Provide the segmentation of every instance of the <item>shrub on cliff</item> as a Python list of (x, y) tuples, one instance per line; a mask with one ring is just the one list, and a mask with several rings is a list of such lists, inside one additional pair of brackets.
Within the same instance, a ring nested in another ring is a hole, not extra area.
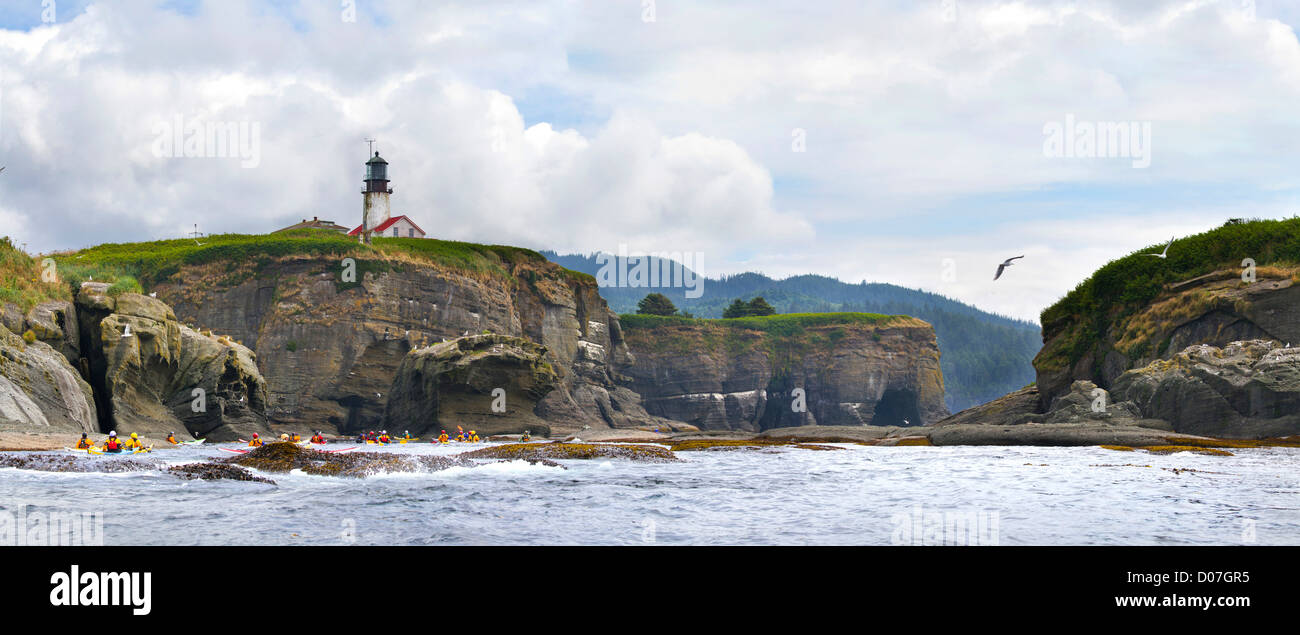
[(56, 282), (50, 283), (44, 282), (42, 276), (43, 270), (40, 263), (14, 246), (9, 237), (0, 237), (0, 305), (11, 303), (18, 306), (23, 313), (38, 303), (51, 300), (70, 300), (71, 296), (64, 287)]
[(677, 313), (677, 308), (667, 297), (660, 293), (651, 293), (644, 297), (638, 304), (637, 314), (665, 316), (670, 316)]
[(132, 276), (122, 276), (110, 285), (107, 290), (108, 295), (116, 297), (124, 293), (143, 293), (143, 289), (137, 280)]
[(1246, 222), (1234, 219), (1215, 229), (1199, 234), (1175, 240), (1169, 245), (1167, 258), (1153, 258), (1149, 254), (1161, 252), (1166, 245), (1152, 245), (1106, 264), (1041, 314), (1045, 341), (1057, 333), (1070, 332), (1070, 337), (1036, 365), (1067, 365), (1087, 352), (1110, 327), (1159, 296), (1167, 284), (1189, 279), (1221, 269), (1240, 269), (1242, 261), (1247, 258), (1253, 259), (1257, 266), (1300, 263), (1300, 216), (1284, 220), (1258, 220)]
[(738, 298), (729, 306), (723, 311), (722, 318), (733, 318), (774, 315), (776, 311), (763, 297), (759, 296), (747, 302)]

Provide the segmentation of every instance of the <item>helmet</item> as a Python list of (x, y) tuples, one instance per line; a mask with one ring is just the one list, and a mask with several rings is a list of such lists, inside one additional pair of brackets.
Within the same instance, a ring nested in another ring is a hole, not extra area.
[(116, 437), (117, 435), (116, 431), (111, 431), (109, 435), (111, 437)]
[(257, 437), (259, 436), (258, 433), (253, 433), (253, 435), (252, 436), (256, 438)]
[(132, 439), (134, 439), (138, 438), (138, 437), (137, 433), (134, 433), (134, 432), (130, 435)]

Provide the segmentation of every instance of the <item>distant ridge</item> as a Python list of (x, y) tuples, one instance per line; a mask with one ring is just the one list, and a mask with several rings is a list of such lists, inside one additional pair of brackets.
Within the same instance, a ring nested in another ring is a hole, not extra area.
[[(688, 299), (684, 286), (622, 288), (602, 285), (600, 293), (617, 313), (634, 313), (638, 301), (648, 293), (659, 292), (670, 298), (679, 309), (702, 318), (719, 318), (731, 300), (762, 296), (780, 313), (860, 312), (911, 315), (934, 325), (941, 353), (941, 364), (946, 386), (945, 402), (952, 413), (993, 400), (1033, 382), (1036, 374), (1031, 362), (1042, 345), (1041, 332), (1036, 324), (987, 312), (940, 295), (885, 283), (848, 283), (826, 276), (807, 274), (778, 280), (753, 272), (703, 279), (702, 296)], [(540, 251), (543, 256), (565, 268), (596, 276), (605, 260), (597, 262), (597, 254), (560, 255), (552, 251)], [(651, 260), (652, 266), (660, 266), (658, 258)]]

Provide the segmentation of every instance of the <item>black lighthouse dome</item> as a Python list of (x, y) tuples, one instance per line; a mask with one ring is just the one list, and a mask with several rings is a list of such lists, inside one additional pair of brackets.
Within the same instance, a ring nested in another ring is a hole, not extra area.
[(365, 181), (366, 187), (365, 192), (384, 192), (391, 193), (391, 189), (388, 186), (389, 180), (387, 174), (388, 162), (381, 157), (376, 150), (373, 157), (366, 162), (366, 176)]

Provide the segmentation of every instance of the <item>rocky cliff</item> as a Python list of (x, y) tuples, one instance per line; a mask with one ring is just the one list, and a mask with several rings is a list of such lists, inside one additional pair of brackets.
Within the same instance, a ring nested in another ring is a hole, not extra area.
[[(384, 427), (386, 404), (400, 366), (411, 351), (468, 335), (488, 333), (523, 338), (543, 347), (557, 378), (555, 389), (535, 404), (535, 414), (560, 433), (588, 427), (631, 427), (657, 424), (641, 407), (638, 397), (615, 383), (609, 362), (626, 354), (617, 317), (608, 310), (592, 278), (568, 271), (527, 250), (466, 245), (429, 240), (410, 244), (470, 252), (464, 262), (448, 264), (419, 254), (357, 247), (351, 264), (339, 256), (292, 255), (247, 262), (218, 261), (196, 266), (183, 266), (154, 288), (175, 310), (181, 321), (225, 334), (252, 347), (269, 388), (267, 413), (271, 423), (291, 429), (320, 429), (342, 433)], [(408, 243), (377, 240), (379, 246)], [(352, 266), (356, 278), (343, 275)]]
[(270, 433), (265, 414), (267, 389), (251, 350), (227, 338), (200, 333), (178, 322), (171, 308), (157, 299), (132, 292), (111, 296), (105, 283), (86, 282), (79, 289), (76, 305), (87, 376), (95, 391), (101, 429), (158, 436), (173, 432), (220, 441), (234, 440), (256, 433)]
[[(940, 422), (943, 430), (931, 439), (1016, 437), (1028, 440), (1047, 433), (1017, 426), (1021, 424), (1064, 424), (1088, 428), (1070, 435), (1106, 443), (1114, 433), (1137, 434), (1136, 428), (1229, 438), (1255, 438), (1300, 434), (1300, 357), (1291, 353), (1290, 342), (1300, 342), (1300, 268), (1294, 264), (1300, 255), (1300, 220), (1231, 222), (1218, 229), (1171, 242), (1167, 258), (1153, 258), (1148, 249), (1109, 263), (1043, 314), (1044, 346), (1035, 359), (1036, 385), (991, 403), (973, 408)], [(961, 424), (1009, 426), (999, 432), (949, 429)]]
[(1300, 268), (1295, 265), (1300, 256), (1300, 218), (1283, 221), (1230, 222), (1221, 228), (1171, 242), (1167, 258), (1153, 258), (1147, 249), (1109, 263), (1042, 314), (1044, 346), (1034, 360), (1042, 410), (1050, 407), (1052, 399), (1068, 391), (1074, 380), (1087, 380), (1107, 389), (1125, 372), (1159, 359), (1169, 359), (1195, 343), (1223, 346), (1231, 342), (1258, 339), (1300, 343)]
[(6, 327), (0, 327), (0, 427), (27, 432), (45, 432), (68, 433), (94, 432), (97, 428), (96, 408), (91, 388), (58, 350), (46, 343), (33, 339), (30, 343), (12, 332)]
[(630, 389), (643, 396), (648, 412), (706, 429), (760, 430), (807, 425), (901, 426), (930, 424), (947, 415), (938, 350), (933, 330), (926, 322), (903, 316), (875, 316), (868, 314), (816, 314), (718, 320), (695, 320), (641, 316), (626, 319), (625, 336), (631, 356), (618, 363)]
[(1144, 367), (1126, 372), (1117, 378), (1110, 397), (1131, 406), (1144, 416), (1170, 422), (1174, 431), (1205, 436), (1240, 438), (1278, 437), (1300, 434), (1300, 350), (1269, 340), (1231, 342), (1221, 347), (1204, 344), (1190, 346), (1171, 358), (1154, 361)]
[(546, 349), (524, 338), (496, 335), (478, 335), (465, 337), (414, 350), (408, 354), (399, 367), (386, 403), (382, 428), (417, 435), (449, 429), (454, 433), (457, 425), (482, 435), (528, 433), (545, 436), (550, 434), (550, 426), (536, 414), (538, 405), (560, 382), (547, 357)]

